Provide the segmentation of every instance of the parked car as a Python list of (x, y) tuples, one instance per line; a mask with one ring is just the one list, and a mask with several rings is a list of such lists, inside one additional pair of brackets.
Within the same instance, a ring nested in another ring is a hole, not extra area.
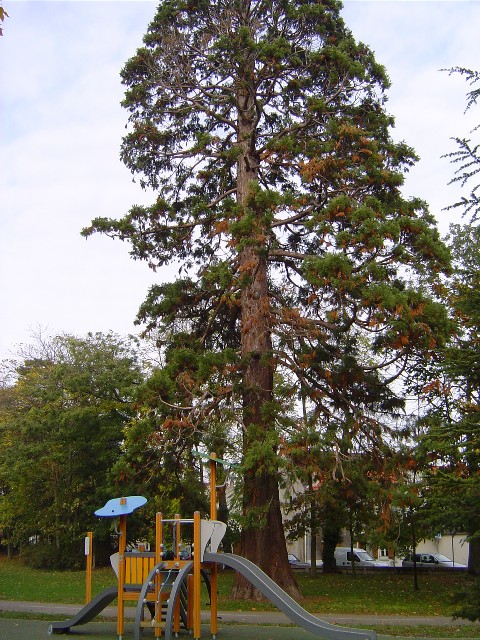
[(290, 553), (288, 555), (288, 560), (290, 565), (292, 569), (298, 569), (305, 570), (310, 569), (310, 563), (299, 560), (294, 554)]
[[(353, 559), (355, 566), (362, 567), (374, 567), (379, 566), (371, 555), (364, 549), (355, 549), (353, 551)], [(334, 553), (337, 567), (347, 567), (352, 565), (352, 551), (350, 547), (336, 547)]]
[(396, 562), (392, 559), (385, 556), (382, 556), (374, 560), (376, 568), (377, 567), (394, 567)]
[[(423, 568), (467, 569), (466, 565), (456, 562), (454, 562), (450, 559), (442, 554), (436, 553), (423, 553), (419, 554), (415, 554), (415, 561), (418, 568)], [(411, 555), (402, 561), (402, 567), (414, 567), (414, 560), (413, 555)]]

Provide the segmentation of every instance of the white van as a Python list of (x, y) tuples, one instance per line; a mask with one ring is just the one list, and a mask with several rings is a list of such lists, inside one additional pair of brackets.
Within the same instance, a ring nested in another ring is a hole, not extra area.
[[(353, 560), (356, 567), (373, 567), (377, 566), (374, 559), (366, 550), (353, 548)], [(350, 547), (336, 547), (334, 554), (337, 567), (347, 567), (352, 565), (352, 552)]]

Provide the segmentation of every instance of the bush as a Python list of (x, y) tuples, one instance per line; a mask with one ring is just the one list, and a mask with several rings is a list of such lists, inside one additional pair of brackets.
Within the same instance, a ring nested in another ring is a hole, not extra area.
[(461, 592), (456, 593), (453, 599), (455, 603), (461, 603), (461, 606), (453, 612), (453, 618), (464, 618), (472, 621), (480, 620), (480, 578), (476, 578)]
[(84, 547), (76, 543), (64, 544), (59, 548), (47, 542), (39, 542), (22, 548), (21, 556), (26, 565), (35, 569), (52, 569), (57, 570), (66, 569), (71, 570), (84, 568), (85, 564)]

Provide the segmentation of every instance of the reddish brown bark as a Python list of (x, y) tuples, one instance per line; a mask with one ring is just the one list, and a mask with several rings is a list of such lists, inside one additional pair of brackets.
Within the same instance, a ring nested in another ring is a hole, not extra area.
[[(253, 513), (258, 516), (256, 526), (243, 527), (240, 553), (256, 564), (294, 597), (300, 598), (301, 595), (288, 562), (279, 497), (276, 469), (271, 468), (276, 455), (275, 427), (265, 410), (273, 398), (273, 375), (270, 305), (267, 264), (265, 256), (265, 234), (261, 223), (263, 211), (257, 211), (258, 225), (254, 225), (253, 235), (245, 245), (245, 238), (240, 238), (239, 268), (242, 287), (241, 302), (241, 344), (243, 368), (243, 402), (244, 452), (247, 456), (256, 443), (268, 441), (270, 448), (264, 466), (261, 459), (256, 459), (254, 468), (247, 468), (245, 472), (243, 506), (244, 516)], [(245, 82), (244, 88), (240, 88), (237, 95), (238, 113), (238, 142), (242, 152), (239, 156), (237, 168), (237, 201), (243, 212), (252, 212), (251, 195), (253, 186), (258, 176), (258, 158), (255, 148), (255, 101), (250, 89), (251, 83)], [(262, 595), (247, 581), (237, 574), (233, 592), (233, 597), (259, 599)]]

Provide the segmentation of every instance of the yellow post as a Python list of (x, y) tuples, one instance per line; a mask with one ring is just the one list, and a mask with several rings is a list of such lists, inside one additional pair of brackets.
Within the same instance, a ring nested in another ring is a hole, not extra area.
[(85, 538), (85, 544), (86, 566), (86, 598), (85, 600), (87, 604), (91, 601), (92, 589), (92, 576), (93, 554), (93, 536), (92, 532), (87, 532), (87, 536)]
[[(162, 609), (160, 599), (160, 593), (162, 577), (161, 573), (155, 576), (155, 599), (156, 603), (155, 608), (156, 615), (154, 620), (155, 624), (154, 633), (155, 637), (160, 637), (162, 634), (161, 623)], [(161, 559), (162, 543), (163, 541), (162, 514), (158, 511), (156, 514), (155, 541), (155, 563), (157, 566)]]
[(190, 573), (187, 577), (187, 629), (190, 630), (193, 628), (193, 575)]
[(126, 515), (120, 515), (119, 534), (119, 559), (118, 582), (117, 613), (117, 634), (119, 639), (121, 640), (124, 632), (124, 593), (125, 571), (126, 530)]
[(194, 593), (193, 612), (193, 636), (195, 640), (198, 640), (201, 636), (201, 600), (200, 596), (201, 582), (201, 519), (199, 511), (194, 511), (194, 541), (193, 578), (194, 584), (193, 589)]
[[(173, 532), (172, 549), (175, 561), (178, 562), (179, 560), (180, 547), (181, 531), (180, 514), (175, 514), (173, 519), (178, 521), (173, 524), (174, 531)], [(177, 635), (180, 631), (181, 624), (180, 607), (180, 598), (177, 598), (174, 606), (173, 619), (173, 632)]]
[(155, 541), (155, 563), (158, 564), (161, 560), (161, 555), (163, 539), (163, 532), (162, 513), (157, 511), (156, 516)]
[[(210, 628), (211, 634), (214, 638), (217, 635), (218, 627), (217, 580), (217, 572), (218, 568), (216, 563), (213, 563), (211, 567), (210, 582), (211, 580), (210, 607)], [(217, 520), (217, 501), (216, 488), (217, 484), (216, 469), (216, 453), (210, 453), (210, 520)]]

